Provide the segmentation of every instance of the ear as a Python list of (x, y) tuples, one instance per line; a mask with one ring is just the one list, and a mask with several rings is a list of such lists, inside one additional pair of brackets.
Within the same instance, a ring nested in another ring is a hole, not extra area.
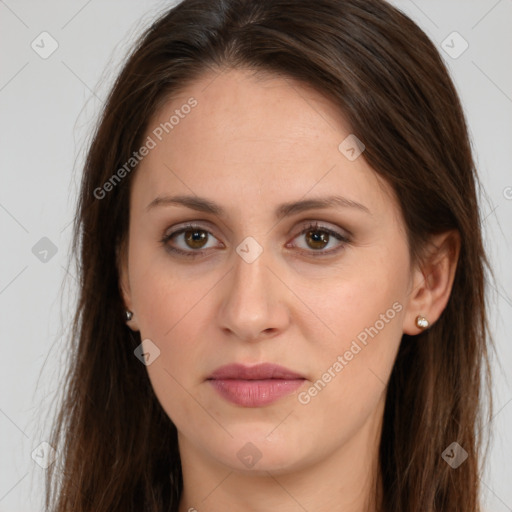
[(116, 247), (116, 261), (118, 270), (119, 282), (119, 287), (126, 310), (131, 311), (133, 314), (132, 319), (126, 322), (129, 328), (135, 331), (139, 330), (135, 313), (133, 309), (129, 279), (128, 266), (128, 258), (127, 243), (123, 241)]
[(437, 321), (447, 304), (450, 296), (460, 251), (460, 235), (455, 229), (438, 235), (433, 236), (430, 240), (423, 256), (413, 269), (412, 276), (412, 287), (404, 320), (403, 333), (410, 335), (416, 335), (423, 331), (416, 324), (416, 319), (418, 315), (425, 317), (431, 325)]

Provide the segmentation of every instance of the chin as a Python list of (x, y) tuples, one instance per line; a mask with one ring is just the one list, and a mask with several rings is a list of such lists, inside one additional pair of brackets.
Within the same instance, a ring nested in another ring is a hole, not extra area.
[(315, 453), (315, 447), (304, 444), (304, 439), (308, 437), (305, 432), (301, 435), (283, 431), (281, 435), (269, 434), (275, 426), (269, 428), (268, 424), (252, 427), (246, 425), (235, 428), (228, 428), (234, 438), (224, 436), (224, 442), (218, 442), (212, 443), (212, 439), (205, 440), (207, 444), (205, 447), (215, 459), (233, 471), (249, 474), (269, 476), (267, 472), (274, 474), (280, 474), (301, 469), (305, 465), (307, 460), (311, 458), (307, 453)]

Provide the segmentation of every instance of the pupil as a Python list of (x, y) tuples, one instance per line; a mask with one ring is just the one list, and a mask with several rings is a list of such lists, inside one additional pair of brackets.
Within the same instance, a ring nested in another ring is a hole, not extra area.
[(185, 232), (185, 237), (188, 245), (190, 243), (193, 248), (199, 248), (203, 246), (206, 239), (206, 234), (204, 231), (196, 230), (189, 230)]
[[(312, 239), (313, 237), (313, 248), (318, 249), (318, 248), (322, 249), (326, 244), (327, 246), (329, 234), (322, 231), (317, 230), (315, 231), (309, 231), (308, 234)], [(315, 246), (315, 244), (317, 244), (320, 243), (320, 246)]]

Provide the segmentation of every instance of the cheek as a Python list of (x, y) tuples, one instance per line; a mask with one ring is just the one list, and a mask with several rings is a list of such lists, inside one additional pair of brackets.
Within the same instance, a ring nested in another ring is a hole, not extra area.
[(206, 327), (211, 321), (206, 310), (205, 294), (215, 284), (198, 280), (184, 279), (169, 273), (170, 267), (163, 269), (154, 264), (151, 269), (146, 271), (134, 280), (133, 289), (141, 339), (150, 339), (159, 349), (159, 356), (147, 368), (148, 375), (157, 398), (169, 417), (179, 429), (187, 429), (187, 422), (193, 417), (197, 428), (207, 429), (212, 427), (208, 417), (198, 409), (198, 402), (191, 398), (195, 393), (194, 387), (200, 379), (201, 358), (205, 358), (204, 351)]
[(155, 266), (150, 272), (146, 273), (145, 278), (136, 289), (136, 302), (141, 339), (150, 338), (160, 349), (160, 363), (173, 375), (177, 377), (196, 367), (201, 354), (200, 347), (204, 348), (207, 326), (211, 327), (212, 315), (208, 308), (207, 292), (214, 285), (208, 281), (185, 279), (163, 274)]
[(301, 403), (311, 406), (312, 416), (319, 414), (338, 422), (342, 416), (346, 420), (350, 414), (354, 426), (372, 411), (381, 397), (392, 369), (403, 331), (403, 318), (407, 296), (407, 274), (408, 256), (405, 250), (372, 258), (362, 258), (347, 272), (342, 272), (336, 280), (326, 280), (321, 293), (319, 288), (309, 294), (311, 307), (330, 329), (322, 329), (322, 337), (312, 329), (309, 334), (316, 344), (315, 352), (318, 356), (314, 383), (302, 396)]
[[(321, 282), (303, 279), (299, 293), (307, 299), (307, 304), (321, 323), (312, 321), (313, 316), (309, 315), (305, 327), (310, 329), (308, 336), (323, 347), (322, 352), (331, 358), (350, 349), (352, 341), (357, 339), (362, 345), (366, 342), (368, 348), (372, 339), (395, 340), (400, 338), (402, 331), (402, 315), (407, 298), (408, 280), (406, 271), (408, 263), (408, 257), (405, 251), (396, 251), (392, 254), (382, 251), (377, 251), (351, 259), (347, 258), (347, 264), (329, 276), (325, 276)], [(384, 347), (388, 344), (383, 342), (376, 349)]]
[(175, 396), (174, 390), (183, 392), (182, 386), (190, 385), (193, 376), (197, 378), (198, 363), (204, 355), (205, 338), (214, 321), (214, 317), (208, 295), (212, 293), (221, 276), (219, 273), (205, 270), (198, 272), (191, 266), (178, 265), (170, 260), (169, 256), (162, 251), (146, 250), (133, 247), (130, 254), (130, 285), (133, 305), (141, 338), (150, 340), (160, 349), (160, 356), (147, 368), (150, 376), (155, 382), (155, 392), (162, 387), (169, 390), (169, 396)]
[[(169, 255), (161, 248), (144, 250), (142, 242), (139, 248), (135, 246), (130, 254), (130, 285), (134, 310), (137, 316), (137, 324), (143, 337), (158, 340), (163, 343), (175, 338), (175, 333), (182, 323), (190, 323), (190, 314), (201, 309), (201, 303), (210, 288), (214, 287), (216, 278), (211, 272), (206, 272), (196, 275), (193, 266), (179, 265), (172, 261)], [(193, 338), (193, 333), (189, 332), (189, 337)]]

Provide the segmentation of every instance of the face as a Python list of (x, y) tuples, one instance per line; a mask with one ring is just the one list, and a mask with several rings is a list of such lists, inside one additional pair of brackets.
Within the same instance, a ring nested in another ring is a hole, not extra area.
[[(205, 75), (165, 105), (151, 121), (145, 139), (150, 148), (136, 172), (131, 189), (129, 240), (121, 277), (126, 306), (135, 313), (129, 327), (140, 331), (148, 357), (146, 369), (158, 400), (178, 429), (180, 443), (200, 456), (240, 471), (285, 471), (309, 467), (333, 453), (347, 450), (363, 432), (374, 432), (382, 416), (385, 388), (403, 332), (411, 286), (411, 263), (402, 217), (392, 191), (357, 153), (351, 151), (350, 130), (329, 100), (302, 85), (280, 77), (257, 77), (249, 71), (232, 70), (216, 75)], [(233, 364), (240, 366), (215, 373), (220, 367)], [(282, 368), (256, 367), (265, 362)], [(188, 196), (188, 201), (172, 200), (176, 196)]]

